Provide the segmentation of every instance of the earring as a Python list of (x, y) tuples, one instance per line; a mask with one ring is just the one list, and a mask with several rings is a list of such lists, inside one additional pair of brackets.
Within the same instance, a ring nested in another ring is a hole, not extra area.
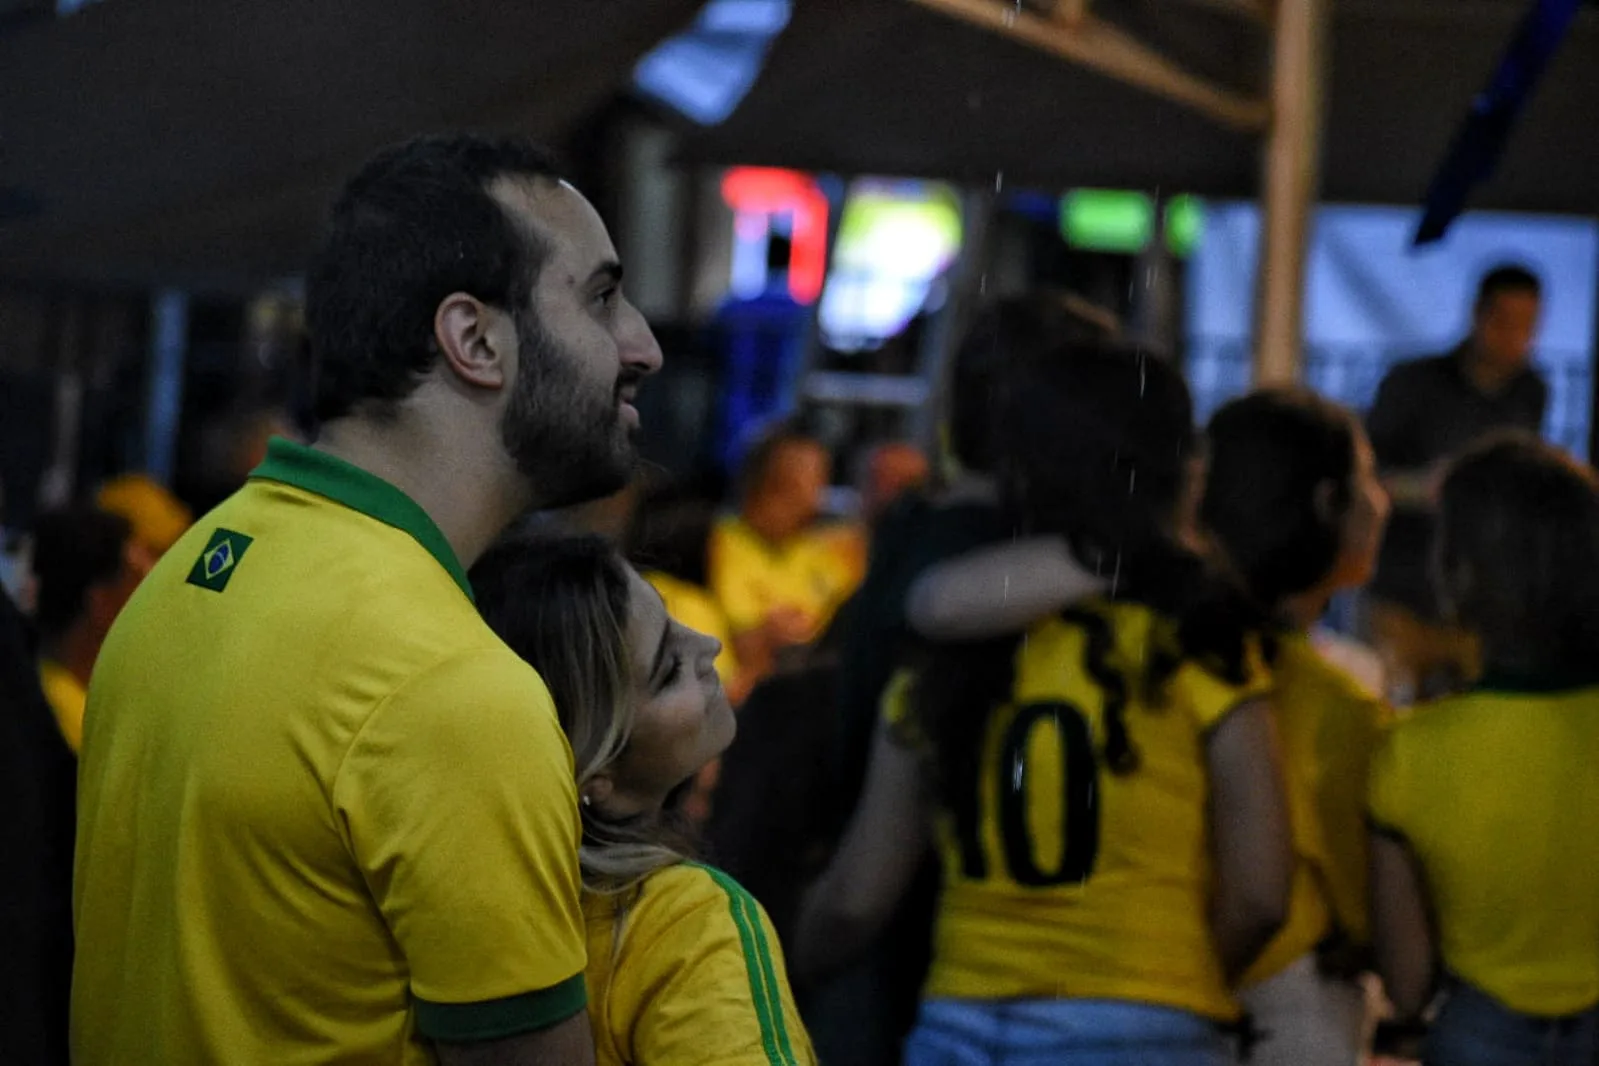
[(581, 804), (586, 808), (592, 806), (592, 797), (586, 794), (581, 797)]

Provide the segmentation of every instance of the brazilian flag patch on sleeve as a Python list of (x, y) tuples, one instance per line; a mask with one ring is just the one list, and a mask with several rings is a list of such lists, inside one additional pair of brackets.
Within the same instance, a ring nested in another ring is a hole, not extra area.
[(187, 578), (188, 583), (213, 591), (223, 592), (254, 539), (234, 531), (219, 527), (213, 532), (206, 546), (192, 568)]

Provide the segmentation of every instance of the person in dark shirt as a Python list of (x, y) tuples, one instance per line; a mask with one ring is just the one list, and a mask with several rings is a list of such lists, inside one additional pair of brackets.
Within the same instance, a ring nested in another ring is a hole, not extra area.
[(5, 946), (0, 967), (0, 1066), (64, 1066), (67, 1062), (67, 1018), (72, 956), (71, 887), (75, 813), (75, 758), (59, 731), (40, 687), (37, 666), (37, 641), (22, 613), (0, 587), (0, 870), (0, 944)]
[(1371, 635), (1403, 676), (1394, 679), (1422, 694), (1439, 682), (1449, 683), (1474, 670), (1469, 639), (1442, 626), (1428, 566), (1436, 488), (1449, 459), (1495, 430), (1514, 428), (1539, 433), (1547, 404), (1547, 385), (1531, 364), (1531, 349), (1542, 305), (1540, 280), (1525, 268), (1506, 265), (1490, 270), (1480, 282), (1471, 334), (1451, 352), (1399, 364), (1382, 380), (1367, 428), (1395, 508), (1371, 591), (1368, 619)]

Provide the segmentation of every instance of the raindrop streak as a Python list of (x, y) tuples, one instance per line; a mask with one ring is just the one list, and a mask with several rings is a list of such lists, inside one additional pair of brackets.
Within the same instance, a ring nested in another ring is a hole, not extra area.
[(1135, 492), (1136, 476), (1136, 467), (1129, 471), (1129, 495), (1133, 495)]
[(1004, 180), (1004, 170), (996, 170), (994, 185), (994, 190), (996, 194), (1002, 191)]
[(1122, 559), (1121, 551), (1116, 552), (1115, 564), (1110, 587), (1110, 595), (1113, 599), (1117, 595)]
[(1144, 350), (1140, 349), (1138, 356), (1140, 387), (1139, 391), (1141, 400), (1144, 397), (1146, 389), (1147, 379)]
[(1008, 7), (1003, 11), (1002, 19), (1003, 23), (1007, 28), (1013, 26), (1021, 12), (1022, 6), (1022, 0), (1015, 0), (1015, 7)]

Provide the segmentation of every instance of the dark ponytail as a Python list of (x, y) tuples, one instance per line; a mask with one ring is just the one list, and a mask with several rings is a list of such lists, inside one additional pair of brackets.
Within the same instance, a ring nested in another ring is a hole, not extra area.
[[(1135, 771), (1140, 757), (1129, 736), (1125, 714), (1134, 697), (1159, 705), (1168, 683), (1185, 661), (1193, 661), (1234, 684), (1244, 684), (1250, 673), (1251, 647), (1267, 618), (1216, 566), (1181, 540), (1181, 507), (1197, 448), (1188, 391), (1179, 374), (1163, 360), (1146, 354), (1096, 345), (1069, 344), (1014, 364), (1003, 386), (995, 452), (1002, 490), (1019, 528), (1029, 533), (1064, 535), (1076, 558), (1110, 581), (1110, 598), (1146, 603), (1170, 623), (1152, 628), (1139, 676), (1128, 676), (1127, 665), (1114, 663), (1115, 635), (1107, 619), (1090, 611), (1071, 609), (1063, 617), (1083, 628), (1087, 639), (1084, 669), (1104, 693), (1105, 764), (1116, 774)], [(975, 780), (979, 743), (988, 713), (1009, 698), (1020, 636), (931, 655), (915, 696), (917, 713), (938, 753), (939, 776), (946, 802), (957, 803)]]

